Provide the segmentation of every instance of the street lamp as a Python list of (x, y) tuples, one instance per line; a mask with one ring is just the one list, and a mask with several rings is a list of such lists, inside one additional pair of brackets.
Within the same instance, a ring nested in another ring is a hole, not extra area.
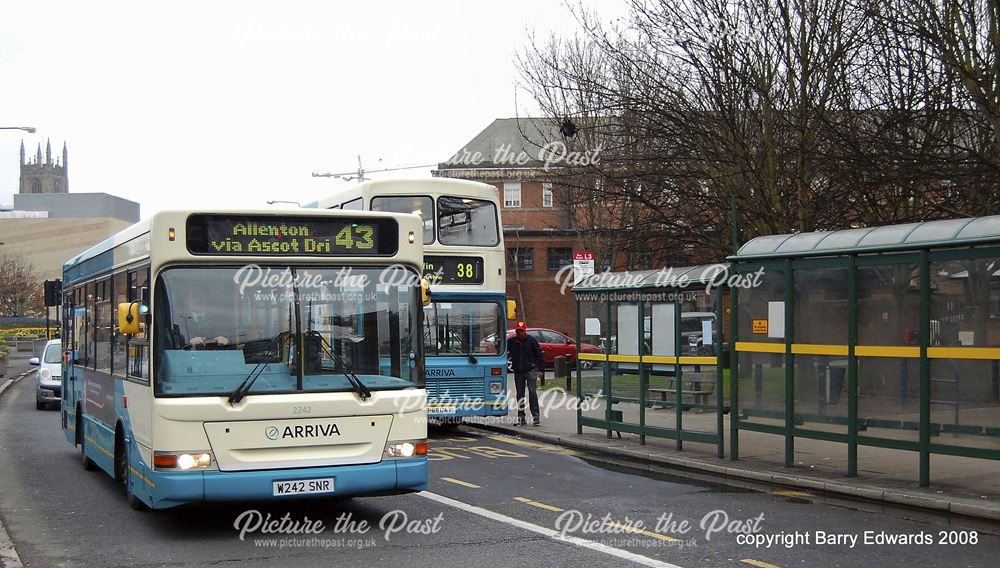
[(35, 133), (37, 130), (33, 127), (18, 126), (16, 127), (0, 127), (0, 129), (4, 129), (19, 130), (25, 131), (29, 133)]

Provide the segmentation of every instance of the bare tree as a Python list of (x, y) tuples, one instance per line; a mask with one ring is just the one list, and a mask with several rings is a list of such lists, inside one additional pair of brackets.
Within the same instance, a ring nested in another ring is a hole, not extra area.
[(555, 121), (570, 116), (589, 146), (602, 145), (602, 161), (588, 168), (607, 180), (601, 195), (609, 204), (629, 206), (629, 243), (657, 240), (665, 246), (701, 249), (716, 258), (730, 252), (730, 200), (736, 197), (751, 235), (828, 227), (848, 200), (843, 193), (854, 190), (835, 177), (836, 170), (824, 166), (835, 153), (829, 125), (848, 108), (851, 71), (858, 64), (866, 28), (864, 14), (844, 0), (825, 2), (688, 0), (680, 2), (632, 0), (628, 25), (604, 26), (593, 15), (577, 10), (576, 15), (588, 33), (582, 38), (551, 38), (544, 46), (533, 43), (521, 60), (522, 74), (535, 99)]
[(34, 276), (32, 265), (19, 255), (2, 255), (0, 259), (0, 317), (21, 316), (35, 316), (43, 314), (43, 293), (42, 286)]
[[(525, 87), (555, 125), (568, 121), (578, 130), (567, 142), (581, 149), (602, 147), (600, 162), (559, 172), (573, 189), (577, 212), (602, 220), (626, 249), (653, 241), (659, 248), (693, 251), (696, 258), (719, 258), (730, 252), (731, 199), (736, 199), (745, 236), (905, 222), (930, 218), (992, 214), (1000, 205), (1000, 23), (999, 3), (979, 0), (630, 0), (630, 15), (625, 22), (607, 24), (579, 7), (573, 10), (582, 30), (574, 37), (533, 40), (519, 61)], [(609, 211), (594, 215), (586, 204), (599, 203)], [(599, 189), (590, 182), (597, 177), (606, 181)]]

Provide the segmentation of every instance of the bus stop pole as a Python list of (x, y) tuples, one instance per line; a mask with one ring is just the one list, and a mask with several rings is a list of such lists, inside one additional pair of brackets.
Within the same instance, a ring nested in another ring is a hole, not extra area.
[(785, 467), (790, 468), (794, 466), (794, 428), (795, 424), (794, 413), (794, 379), (795, 375), (794, 356), (791, 350), (794, 334), (794, 275), (791, 259), (786, 259), (785, 264), (785, 296), (784, 317), (785, 353), (784, 357), (785, 369)]
[(925, 487), (929, 486), (930, 454), (930, 363), (927, 356), (930, 330), (930, 277), (929, 256), (927, 248), (920, 251), (920, 346), (920, 406), (918, 447), (919, 451), (919, 486)]

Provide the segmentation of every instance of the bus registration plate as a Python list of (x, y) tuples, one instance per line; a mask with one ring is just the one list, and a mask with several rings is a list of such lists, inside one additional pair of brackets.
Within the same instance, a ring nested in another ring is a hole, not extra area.
[(315, 479), (309, 479), (286, 481), (277, 481), (273, 482), (273, 495), (277, 496), (328, 493), (334, 492), (334, 478), (319, 478)]
[(453, 414), (457, 412), (456, 406), (428, 406), (428, 415), (443, 414)]

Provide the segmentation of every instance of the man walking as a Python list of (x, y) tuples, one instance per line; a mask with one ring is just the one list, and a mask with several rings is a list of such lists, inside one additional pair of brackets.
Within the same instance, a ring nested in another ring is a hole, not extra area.
[(536, 382), (539, 375), (544, 380), (544, 356), (537, 340), (527, 334), (525, 322), (519, 321), (516, 325), (515, 336), (510, 343), (509, 349), (515, 382), (518, 416), (518, 425), (525, 425), (525, 385), (528, 389), (529, 401), (534, 426), (540, 426), (540, 417), (539, 406), (536, 388)]

